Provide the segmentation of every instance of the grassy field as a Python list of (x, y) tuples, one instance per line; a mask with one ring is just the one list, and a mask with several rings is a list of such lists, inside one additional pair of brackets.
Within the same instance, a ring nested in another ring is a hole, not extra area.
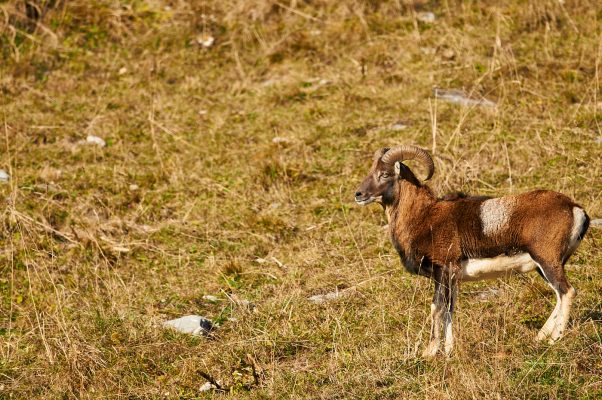
[[(417, 144), (433, 152), (437, 169), (430, 186), (439, 194), (459, 190), (474, 194), (503, 195), (543, 187), (570, 195), (596, 219), (602, 216), (602, 103), (600, 81), (602, 54), (602, 4), (595, 0), (465, 1), (294, 0), (290, 1), (37, 0), (0, 2), (0, 168), (10, 174), (10, 182), (0, 183), (0, 398), (87, 398), (510, 399), (602, 399), (602, 230), (592, 229), (567, 266), (568, 277), (578, 291), (567, 336), (552, 346), (533, 341), (554, 306), (554, 294), (537, 274), (461, 285), (455, 326), (457, 343), (453, 357), (425, 361), (419, 356), (428, 339), (432, 283), (404, 271), (383, 227), (387, 223), (379, 206), (360, 208), (353, 203), (354, 190), (368, 171), (373, 151), (386, 145)], [(188, 336), (162, 327), (163, 321), (189, 314), (204, 315), (220, 326), (210, 338)], [(493, 100), (495, 107), (457, 105), (435, 97), (434, 88), (463, 91), (469, 98)], [(308, 301), (310, 296), (347, 289), (339, 299), (319, 304)], [(199, 392), (208, 379), (219, 381), (223, 390)], [(104, 139), (105, 148), (85, 142), (89, 134)]]

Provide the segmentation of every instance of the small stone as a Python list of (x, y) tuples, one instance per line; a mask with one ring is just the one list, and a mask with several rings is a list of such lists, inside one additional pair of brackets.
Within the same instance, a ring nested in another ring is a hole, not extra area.
[(270, 87), (275, 85), (281, 82), (277, 79), (267, 79), (261, 83), (261, 86), (266, 87)]
[(274, 137), (271, 141), (275, 144), (289, 144), (293, 141), (291, 139), (283, 137)]
[(436, 18), (435, 14), (431, 12), (422, 12), (418, 14), (417, 19), (422, 22), (427, 23), (431, 23), (435, 22)]
[(142, 224), (144, 225), (139, 225), (135, 227), (144, 233), (153, 233), (159, 231), (159, 228), (156, 228), (146, 224)]
[(198, 44), (202, 47), (207, 49), (211, 47), (214, 43), (216, 39), (212, 36), (207, 34), (201, 34), (203, 35), (199, 35), (196, 39), (197, 43)]
[(0, 169), (0, 182), (7, 182), (11, 179), (10, 178), (9, 174), (5, 171)]
[(250, 301), (245, 299), (240, 299), (242, 300), (237, 300), (237, 304), (242, 307), (248, 309), (252, 310), (255, 308), (255, 304)]
[(31, 188), (33, 191), (41, 193), (56, 193), (60, 192), (60, 191), (59, 187), (51, 183), (43, 183), (39, 184), (34, 184)]
[(317, 295), (312, 296), (307, 299), (310, 301), (319, 304), (327, 301), (334, 300), (342, 296), (343, 292), (339, 291), (334, 291), (336, 292), (330, 292), (325, 294)]
[(164, 322), (164, 326), (168, 326), (181, 332), (186, 333), (197, 336), (204, 336), (208, 335), (213, 328), (213, 323), (208, 319), (201, 316), (195, 315), (188, 315), (183, 317), (176, 319)]
[(86, 139), (86, 142), (89, 144), (96, 145), (100, 147), (104, 147), (107, 145), (106, 144), (105, 140), (97, 136), (93, 135), (88, 135)]
[(494, 288), (490, 288), (485, 291), (478, 293), (478, 297), (481, 302), (486, 302), (490, 299), (499, 295), (499, 289)]
[(252, 311), (253, 311), (256, 307), (254, 303), (246, 299), (242, 299), (237, 296), (233, 294), (229, 296), (231, 299), (238, 307)]
[(220, 300), (219, 298), (213, 295), (205, 295), (201, 298), (210, 302), (215, 303), (219, 302)]
[(118, 74), (119, 75), (123, 75), (127, 73), (128, 71), (126, 67), (123, 67), (119, 69)]
[(396, 122), (390, 126), (390, 129), (394, 131), (398, 131), (406, 129), (408, 126), (404, 123), (402, 121), (398, 121)]
[(207, 392), (211, 390), (215, 389), (215, 386), (209, 382), (204, 383), (199, 389), (199, 392)]
[(129, 186), (129, 190), (133, 192), (134, 191), (135, 191), (139, 190), (139, 186), (136, 184), (130, 184)]
[(113, 246), (112, 249), (114, 252), (119, 253), (127, 253), (131, 250), (129, 248), (122, 246)]
[(455, 52), (451, 49), (444, 49), (441, 54), (444, 59), (450, 60), (454, 58), (455, 56)]
[(458, 104), (464, 106), (472, 106), (495, 107), (497, 104), (490, 100), (484, 98), (480, 99), (473, 99), (466, 96), (462, 91), (453, 89), (449, 90), (435, 88), (433, 91), (436, 98), (446, 101), (450, 103)]

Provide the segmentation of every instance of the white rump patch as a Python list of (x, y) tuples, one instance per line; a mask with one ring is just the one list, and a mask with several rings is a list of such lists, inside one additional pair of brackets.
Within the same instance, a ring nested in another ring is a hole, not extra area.
[(578, 207), (573, 207), (573, 223), (570, 236), (568, 248), (568, 255), (572, 254), (576, 249), (580, 243), (579, 236), (580, 233), (586, 218), (584, 210)]
[(483, 233), (488, 236), (494, 235), (502, 232), (507, 228), (516, 200), (514, 197), (503, 197), (501, 198), (490, 199), (482, 202), (480, 209), (480, 216), (483, 228)]
[(493, 258), (473, 259), (464, 260), (461, 264), (461, 280), (470, 281), (493, 279), (505, 276), (509, 274), (513, 271), (524, 273), (532, 271), (536, 269), (537, 265), (528, 253), (520, 253), (512, 256), (501, 255)]

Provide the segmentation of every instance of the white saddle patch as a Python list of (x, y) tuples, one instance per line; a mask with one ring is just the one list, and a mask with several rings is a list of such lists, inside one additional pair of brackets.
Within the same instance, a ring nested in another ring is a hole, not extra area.
[(501, 255), (493, 258), (473, 259), (464, 260), (461, 264), (461, 280), (470, 281), (492, 279), (508, 275), (514, 271), (524, 273), (532, 271), (536, 269), (537, 265), (528, 253), (521, 253), (511, 256)]
[(494, 235), (504, 231), (507, 227), (516, 201), (515, 197), (507, 196), (508, 197), (496, 198), (487, 200), (482, 203), (480, 209), (480, 216), (482, 223), (483, 233), (488, 236)]

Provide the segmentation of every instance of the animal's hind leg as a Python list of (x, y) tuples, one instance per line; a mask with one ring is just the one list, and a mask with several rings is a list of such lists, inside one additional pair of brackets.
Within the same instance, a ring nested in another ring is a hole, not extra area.
[(555, 292), (557, 301), (554, 309), (545, 323), (540, 330), (537, 335), (536, 340), (541, 341), (549, 337), (551, 334), (556, 324), (558, 314), (561, 304), (561, 300), (560, 293), (551, 285), (550, 285)]
[(555, 326), (551, 334), (550, 339), (550, 343), (554, 342), (561, 338), (565, 331), (568, 324), (570, 311), (574, 297), (576, 296), (576, 290), (567, 282), (568, 287), (566, 289), (561, 295), (560, 307), (557, 315), (556, 322)]
[(538, 271), (542, 277), (554, 291), (556, 295), (556, 303), (554, 309), (547, 320), (538, 333), (536, 340), (541, 341), (549, 337), (551, 334), (556, 324), (557, 315), (560, 309), (561, 301), (560, 292), (551, 284), (543, 271), (542, 267), (538, 263)]
[(537, 335), (537, 340), (542, 340), (548, 337), (550, 343), (557, 341), (563, 334), (568, 323), (571, 305), (576, 293), (575, 289), (570, 285), (566, 277), (562, 263), (560, 262), (545, 263), (538, 260), (538, 264), (544, 278), (554, 291), (556, 295), (557, 301), (556, 305), (552, 313)]

